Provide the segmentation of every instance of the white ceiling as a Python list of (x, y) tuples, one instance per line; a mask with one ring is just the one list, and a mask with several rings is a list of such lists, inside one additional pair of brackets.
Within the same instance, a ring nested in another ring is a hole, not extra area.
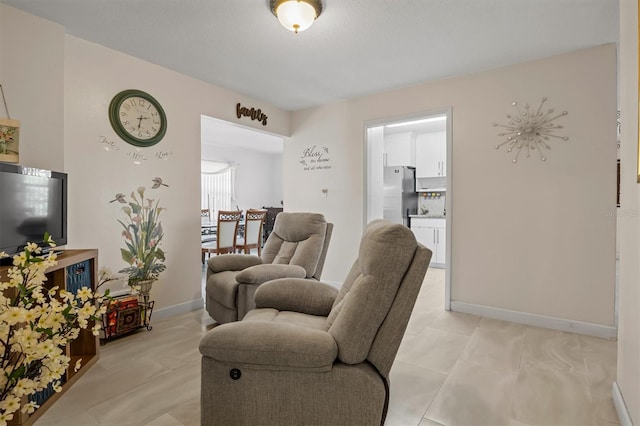
[(208, 82), (269, 102), (286, 110), (295, 110), (343, 100), (430, 80), (479, 71), (611, 42), (618, 42), (618, 0), (323, 0), (324, 11), (309, 30), (296, 35), (284, 29), (270, 12), (268, 0), (0, 0), (5, 3), (63, 25), (67, 33), (132, 55)]
[[(4, 3), (61, 24), (68, 33), (194, 77), (273, 104), (287, 110), (295, 110), (343, 100), (430, 80), (470, 73), (611, 42), (618, 41), (618, 0), (323, 0), (323, 13), (310, 29), (297, 35), (284, 29), (271, 13), (268, 0), (0, 0)], [(203, 144), (240, 147), (271, 153), (282, 152), (282, 138), (206, 117), (203, 121)], [(421, 129), (398, 128), (384, 133)]]

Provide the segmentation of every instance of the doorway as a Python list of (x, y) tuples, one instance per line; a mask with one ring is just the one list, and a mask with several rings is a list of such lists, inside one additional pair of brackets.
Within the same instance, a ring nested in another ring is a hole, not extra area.
[(452, 260), (451, 256), (452, 212), (452, 170), (451, 109), (446, 110), (380, 120), (365, 123), (365, 162), (364, 167), (365, 179), (364, 216), (364, 225), (374, 219), (383, 218), (406, 225), (411, 229), (419, 242), (433, 251), (430, 267), (445, 269), (445, 309), (450, 311)]
[[(261, 208), (281, 208), (283, 204), (283, 157), (284, 137), (208, 116), (201, 115), (201, 186), (200, 190), (201, 212), (207, 211), (208, 216), (203, 222), (216, 222), (217, 210), (243, 210)], [(203, 275), (202, 294), (206, 301), (205, 292), (206, 261), (202, 263)], [(202, 235), (201, 241), (205, 242), (209, 235)]]

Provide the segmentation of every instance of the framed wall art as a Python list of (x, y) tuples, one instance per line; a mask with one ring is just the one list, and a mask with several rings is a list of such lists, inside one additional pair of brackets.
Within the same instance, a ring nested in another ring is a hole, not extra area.
[(19, 132), (20, 122), (17, 120), (0, 118), (0, 161), (4, 162), (19, 163)]

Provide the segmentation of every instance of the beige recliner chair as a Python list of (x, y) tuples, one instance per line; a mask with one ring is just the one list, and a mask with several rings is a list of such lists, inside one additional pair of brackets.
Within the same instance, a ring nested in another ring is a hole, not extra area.
[(263, 248), (261, 256), (242, 254), (229, 254), (209, 259), (207, 263), (206, 308), (211, 317), (219, 323), (233, 322), (242, 319), (248, 311), (254, 308), (254, 294), (259, 285), (267, 281), (286, 277), (319, 280), (321, 275), (333, 227), (322, 214), (299, 212), (281, 212), (276, 218), (274, 228)]
[(242, 321), (215, 327), (202, 338), (200, 345), (202, 355), (201, 386), (201, 425), (375, 425), (384, 423), (389, 399), (389, 373), (431, 258), (431, 251), (418, 243), (410, 230), (401, 225), (379, 220), (369, 224), (362, 237), (358, 257), (340, 290), (324, 283), (295, 279), (279, 279), (263, 284), (255, 294), (256, 308), (247, 314)]

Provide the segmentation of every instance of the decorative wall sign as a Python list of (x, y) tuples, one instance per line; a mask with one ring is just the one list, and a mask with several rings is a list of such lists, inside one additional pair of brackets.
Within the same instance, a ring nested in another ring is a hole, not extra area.
[(250, 108), (241, 106), (241, 103), (237, 103), (236, 108), (236, 115), (239, 120), (242, 116), (249, 117), (253, 120), (257, 120), (262, 123), (263, 127), (267, 125), (268, 116), (263, 113), (261, 109), (256, 109), (252, 107)]
[(497, 135), (508, 137), (505, 141), (494, 147), (498, 149), (506, 144), (508, 153), (512, 152), (515, 148), (516, 152), (512, 162), (516, 163), (521, 152), (525, 151), (527, 159), (531, 156), (531, 153), (537, 151), (541, 161), (547, 161), (543, 149), (550, 150), (551, 146), (547, 143), (551, 138), (555, 138), (567, 141), (569, 137), (552, 134), (557, 130), (563, 128), (563, 126), (552, 123), (558, 119), (569, 114), (565, 111), (556, 114), (552, 108), (548, 109), (545, 113), (541, 111), (547, 98), (543, 97), (539, 106), (534, 112), (527, 103), (522, 111), (518, 108), (517, 102), (513, 102), (512, 105), (518, 114), (514, 115), (508, 114), (506, 116), (509, 120), (508, 124), (504, 125), (493, 123), (493, 127), (502, 127), (508, 130)]
[(327, 170), (332, 168), (331, 161), (329, 154), (329, 149), (326, 147), (318, 147), (314, 145), (304, 149), (300, 158), (300, 163), (302, 166), (304, 171), (319, 170)]

